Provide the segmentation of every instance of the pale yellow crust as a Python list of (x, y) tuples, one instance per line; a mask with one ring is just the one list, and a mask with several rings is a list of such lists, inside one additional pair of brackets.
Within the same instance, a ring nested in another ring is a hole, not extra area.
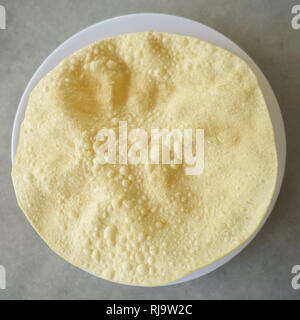
[[(22, 127), (16, 156), (12, 170), (12, 175), (18, 203), (37, 232), (56, 253), (71, 263), (105, 279), (132, 285), (155, 286), (174, 281), (222, 257), (247, 240), (255, 231), (264, 217), (274, 192), (277, 174), (277, 158), (272, 125), (264, 99), (255, 76), (246, 63), (230, 52), (194, 38), (164, 33), (148, 32), (123, 35), (95, 43), (77, 52), (64, 60), (40, 82), (31, 93)], [(184, 165), (173, 167), (167, 165), (98, 165), (95, 157), (97, 146), (95, 136), (100, 128), (117, 128), (119, 119), (128, 121), (128, 128), (161, 128), (172, 129), (199, 128), (205, 130), (205, 171), (199, 176), (185, 176)]]

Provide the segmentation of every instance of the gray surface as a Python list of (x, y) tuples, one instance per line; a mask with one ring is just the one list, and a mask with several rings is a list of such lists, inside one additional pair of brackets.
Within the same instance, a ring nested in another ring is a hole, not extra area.
[[(120, 0), (116, 1), (48, 0), (0, 0), (7, 10), (7, 31), (0, 30), (0, 134), (1, 138), (0, 151), (1, 162), (0, 171), (0, 264), (7, 268), (7, 290), (0, 290), (0, 299), (61, 299), (65, 298), (96, 299), (226, 299), (271, 299), (300, 299), (300, 291), (293, 290), (291, 286), (291, 269), (293, 265), (300, 264), (300, 176), (299, 170), (300, 146), (299, 140), (300, 134), (300, 30), (296, 31), (291, 28), (291, 8), (295, 1), (279, 0), (237, 0), (160, 1), (144, 0), (140, 1)], [(96, 278), (75, 268), (55, 255), (40, 239), (29, 224), (18, 207), (15, 198), (10, 176), (10, 142), (13, 120), (21, 94), (33, 73), (47, 55), (68, 37), (88, 26), (109, 17), (136, 12), (160, 12), (184, 16), (208, 25), (224, 33), (243, 48), (261, 68), (269, 80), (278, 98), (285, 121), (288, 141), (288, 154), (286, 175), (277, 205), (263, 229), (251, 244), (240, 254), (229, 263), (212, 273), (194, 281), (176, 286), (160, 288), (137, 288), (113, 284)]]

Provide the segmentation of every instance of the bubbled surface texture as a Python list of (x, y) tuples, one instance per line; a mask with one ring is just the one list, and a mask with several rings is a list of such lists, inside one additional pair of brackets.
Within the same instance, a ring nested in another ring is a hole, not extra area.
[[(162, 33), (150, 32), (124, 35), (100, 41), (81, 50), (64, 60), (39, 83), (31, 94), (22, 126), (18, 148), (12, 171), (13, 181), (19, 205), (39, 234), (54, 251), (72, 264), (108, 280), (135, 285), (156, 286), (175, 280), (224, 256), (248, 239), (255, 231), (264, 217), (272, 197), (276, 182), (277, 162), (273, 130), (266, 105), (255, 76), (246, 63), (229, 52), (194, 38)], [(97, 160), (97, 132), (105, 127), (118, 129), (118, 121), (127, 121), (128, 129), (139, 128), (149, 131), (153, 128), (180, 129), (205, 129), (205, 164), (203, 173), (198, 176), (188, 176), (184, 174), (185, 165), (100, 165)]]

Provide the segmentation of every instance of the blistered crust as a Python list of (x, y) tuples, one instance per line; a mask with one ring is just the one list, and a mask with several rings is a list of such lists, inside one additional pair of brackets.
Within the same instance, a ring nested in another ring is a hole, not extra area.
[[(55, 252), (71, 263), (108, 280), (134, 285), (155, 286), (173, 281), (226, 255), (249, 238), (263, 219), (273, 194), (277, 175), (277, 157), (272, 126), (266, 105), (255, 76), (246, 63), (236, 56), (220, 48), (194, 38), (154, 32), (124, 35), (100, 41), (81, 50), (64, 60), (38, 84), (31, 94), (22, 126), (18, 148), (12, 171), (13, 182), (19, 204), (38, 233)], [(118, 129), (119, 120), (128, 122), (128, 128), (205, 129), (205, 167), (201, 176), (185, 176), (184, 165), (99, 165), (96, 158), (98, 143), (96, 139), (97, 132), (104, 127)]]

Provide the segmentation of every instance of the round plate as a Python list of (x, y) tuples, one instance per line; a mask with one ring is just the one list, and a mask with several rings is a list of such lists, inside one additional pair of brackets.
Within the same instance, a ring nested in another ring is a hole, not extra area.
[(248, 63), (256, 75), (265, 98), (274, 128), (278, 162), (278, 170), (277, 183), (271, 203), (265, 216), (259, 227), (249, 240), (245, 242), (236, 249), (227, 255), (209, 265), (197, 270), (182, 278), (166, 285), (176, 284), (194, 279), (204, 275), (216, 269), (230, 260), (246, 247), (261, 229), (273, 208), (279, 193), (283, 178), (286, 158), (286, 140), (283, 120), (278, 103), (270, 85), (262, 72), (249, 56), (237, 45), (232, 41), (220, 33), (211, 28), (197, 22), (184, 18), (170, 15), (160, 14), (133, 14), (112, 18), (96, 24), (74, 35), (58, 47), (42, 64), (35, 73), (26, 88), (20, 101), (13, 125), (11, 153), (12, 163), (14, 159), (18, 143), (20, 126), (23, 121), (28, 99), (30, 93), (37, 83), (63, 59), (78, 50), (96, 41), (118, 35), (127, 33), (149, 31), (167, 32), (172, 33), (195, 37), (226, 49), (239, 56)]

